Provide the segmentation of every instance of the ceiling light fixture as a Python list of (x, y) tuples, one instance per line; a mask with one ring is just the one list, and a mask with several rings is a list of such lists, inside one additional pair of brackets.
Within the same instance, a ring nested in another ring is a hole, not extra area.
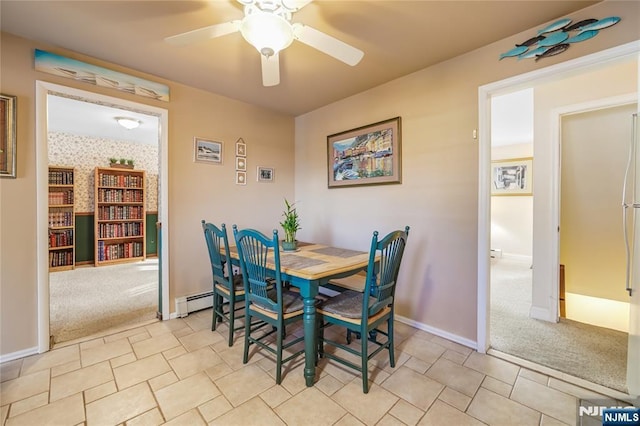
[(280, 0), (240, 0), (245, 6), (245, 16), (240, 23), (240, 32), (247, 42), (254, 46), (261, 54), (268, 58), (276, 54), (290, 45), (294, 39), (294, 29), (290, 22), (291, 18), (291, 12), (296, 8), (289, 8)]
[(130, 130), (134, 129), (140, 126), (141, 122), (141, 121), (134, 118), (128, 117), (115, 117), (115, 119), (118, 123), (118, 124), (127, 129)]

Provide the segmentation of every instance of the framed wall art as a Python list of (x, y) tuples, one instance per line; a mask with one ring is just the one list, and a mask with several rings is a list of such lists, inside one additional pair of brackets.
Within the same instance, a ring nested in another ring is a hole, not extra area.
[(223, 142), (208, 140), (196, 137), (194, 140), (194, 161), (215, 164), (222, 164), (223, 158)]
[(240, 137), (236, 143), (236, 156), (240, 156), (245, 157), (246, 155), (246, 145), (243, 139), (241, 138)]
[(236, 179), (235, 183), (238, 185), (246, 185), (246, 172), (244, 171), (236, 171)]
[(16, 96), (0, 94), (0, 177), (16, 178), (16, 164), (17, 142), (16, 132), (17, 124)]
[(274, 170), (273, 168), (258, 166), (257, 171), (257, 180), (260, 182), (273, 182), (274, 180)]
[(401, 183), (401, 117), (396, 117), (391, 119), (371, 124), (331, 135), (327, 137), (328, 172), (328, 188), (350, 186)]
[(236, 170), (241, 171), (246, 171), (246, 158), (244, 157), (236, 157)]
[(512, 195), (532, 195), (532, 175), (533, 171), (532, 167), (533, 157), (526, 157), (492, 161), (491, 170), (491, 193), (493, 196)]

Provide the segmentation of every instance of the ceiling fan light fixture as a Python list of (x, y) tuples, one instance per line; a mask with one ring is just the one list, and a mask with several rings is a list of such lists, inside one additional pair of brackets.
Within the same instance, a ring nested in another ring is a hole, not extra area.
[(136, 128), (140, 126), (141, 122), (141, 121), (134, 118), (128, 117), (115, 117), (115, 119), (119, 125), (129, 130), (135, 129)]
[(263, 55), (267, 57), (272, 56), (290, 45), (294, 38), (293, 30), (291, 24), (284, 18), (278, 15), (271, 13), (259, 11), (253, 11), (253, 13), (247, 14), (242, 21), (240, 31), (246, 41), (252, 45)]

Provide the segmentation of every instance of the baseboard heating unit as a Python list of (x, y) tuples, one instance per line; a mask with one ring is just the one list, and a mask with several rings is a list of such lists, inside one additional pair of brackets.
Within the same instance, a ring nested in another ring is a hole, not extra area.
[(205, 309), (211, 308), (213, 301), (213, 291), (186, 296), (175, 298), (176, 308), (176, 317), (186, 317), (190, 313)]

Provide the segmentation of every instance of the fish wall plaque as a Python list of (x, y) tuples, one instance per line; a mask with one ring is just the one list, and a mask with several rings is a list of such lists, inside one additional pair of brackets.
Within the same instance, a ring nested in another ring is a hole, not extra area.
[(509, 50), (499, 55), (499, 60), (510, 57), (514, 57), (518, 60), (535, 58), (535, 61), (548, 57), (554, 56), (564, 52), (574, 43), (586, 41), (598, 35), (599, 31), (610, 27), (620, 22), (621, 18), (616, 16), (612, 16), (601, 19), (591, 18), (572, 23), (572, 19), (564, 18), (556, 21), (537, 31), (537, 35), (517, 44)]

